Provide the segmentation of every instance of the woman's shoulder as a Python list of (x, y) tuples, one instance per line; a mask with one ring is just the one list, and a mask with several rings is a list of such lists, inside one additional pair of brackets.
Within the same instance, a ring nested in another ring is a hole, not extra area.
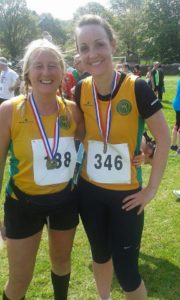
[(10, 99), (9, 101), (11, 101), (11, 104), (15, 106), (25, 102), (26, 101), (26, 97), (23, 95), (19, 95), (17, 96), (16, 96)]
[(25, 100), (24, 96), (20, 95), (9, 99), (5, 101), (1, 104), (0, 108), (1, 112), (2, 110), (5, 111), (12, 110), (12, 107), (17, 105), (23, 101)]
[(0, 106), (0, 126), (6, 126), (6, 125), (11, 123), (13, 108), (12, 99), (11, 99), (4, 101)]
[(25, 96), (21, 95), (17, 96), (3, 102), (0, 107), (0, 115), (4, 117), (5, 115), (5, 118), (10, 119), (11, 119), (13, 111), (18, 111), (22, 106), (25, 102)]

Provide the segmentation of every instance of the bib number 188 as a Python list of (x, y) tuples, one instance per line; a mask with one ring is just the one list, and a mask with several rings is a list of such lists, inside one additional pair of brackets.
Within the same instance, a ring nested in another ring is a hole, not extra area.
[[(55, 157), (56, 165), (56, 169), (59, 169), (62, 165), (63, 163), (64, 165), (64, 166), (68, 168), (70, 164), (71, 160), (71, 153), (67, 151), (67, 152), (64, 153), (64, 155), (63, 157), (60, 153), (56, 153)], [(46, 155), (45, 160), (48, 160), (48, 158)]]

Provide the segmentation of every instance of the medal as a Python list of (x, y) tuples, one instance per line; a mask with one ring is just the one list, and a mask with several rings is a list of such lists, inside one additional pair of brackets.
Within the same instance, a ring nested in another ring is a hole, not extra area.
[(104, 154), (106, 154), (107, 150), (107, 143), (104, 142), (103, 151)]
[(106, 113), (105, 129), (103, 131), (102, 121), (101, 117), (100, 108), (98, 100), (98, 97), (95, 84), (93, 80), (92, 84), (92, 88), (94, 103), (95, 108), (97, 125), (98, 125), (100, 132), (104, 142), (103, 150), (103, 154), (107, 152), (107, 146), (109, 138), (110, 132), (112, 115), (111, 102), (112, 97), (115, 89), (117, 85), (118, 79), (118, 72), (114, 72), (114, 76), (111, 89), (110, 99), (109, 99), (107, 108)]
[(54, 136), (52, 148), (51, 147), (47, 136), (39, 113), (38, 108), (34, 99), (33, 95), (31, 93), (30, 98), (30, 103), (35, 119), (37, 125), (39, 129), (44, 146), (45, 150), (47, 154), (46, 168), (49, 170), (57, 168), (57, 162), (55, 158), (56, 156), (59, 143), (60, 129), (59, 109), (58, 101), (57, 103), (58, 111), (55, 124), (54, 131)]
[(52, 159), (47, 159), (46, 164), (47, 169), (50, 170), (58, 168), (57, 167), (57, 161), (55, 159), (51, 160)]

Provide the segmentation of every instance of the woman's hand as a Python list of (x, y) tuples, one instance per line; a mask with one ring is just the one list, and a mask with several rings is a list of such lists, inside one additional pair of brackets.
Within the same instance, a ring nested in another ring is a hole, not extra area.
[(133, 165), (137, 167), (137, 168), (141, 166), (145, 161), (145, 156), (144, 152), (141, 151), (138, 155), (134, 156), (133, 160), (132, 161)]
[(128, 211), (138, 206), (140, 207), (137, 214), (139, 215), (143, 210), (146, 205), (151, 201), (154, 196), (155, 196), (156, 192), (153, 188), (147, 187), (134, 194), (128, 196), (124, 198), (123, 203), (122, 209)]

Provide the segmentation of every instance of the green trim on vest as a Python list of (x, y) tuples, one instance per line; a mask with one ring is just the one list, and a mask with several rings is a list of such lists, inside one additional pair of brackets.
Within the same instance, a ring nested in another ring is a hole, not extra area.
[[(15, 156), (13, 146), (12, 140), (9, 147), (10, 154), (10, 158), (11, 156), (10, 161), (11, 159), (9, 173), (10, 173), (10, 177), (12, 177), (18, 173), (19, 171), (18, 166), (19, 162)], [(8, 194), (12, 194), (13, 191), (10, 185), (9, 184), (8, 182), (6, 189), (6, 192), (7, 190)]]
[[(142, 138), (144, 130), (144, 121), (140, 116), (138, 119), (138, 132), (136, 144), (137, 145), (135, 151), (135, 153), (133, 154), (138, 155), (139, 153), (139, 152), (141, 145)], [(137, 167), (137, 177), (136, 177), (140, 185), (142, 186), (142, 170), (140, 166), (138, 169)]]

